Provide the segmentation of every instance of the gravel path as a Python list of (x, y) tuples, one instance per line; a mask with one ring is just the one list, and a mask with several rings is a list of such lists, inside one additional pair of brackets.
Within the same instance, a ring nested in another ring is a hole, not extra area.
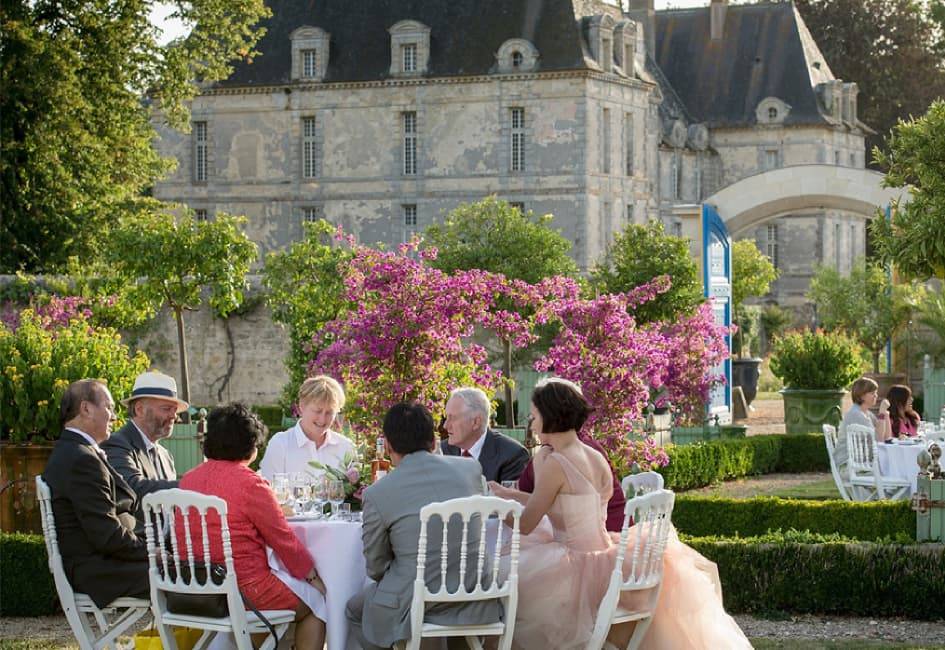
[[(930, 646), (945, 646), (945, 621), (934, 622), (897, 619), (881, 619), (816, 616), (809, 615), (792, 617), (784, 620), (768, 620), (746, 615), (734, 616), (746, 635), (752, 638), (785, 639), (838, 639), (851, 640), (860, 639), (894, 641)], [(55, 643), (60, 647), (77, 647), (63, 616), (55, 617), (21, 618), (0, 618), (0, 639), (21, 639), (42, 640)]]

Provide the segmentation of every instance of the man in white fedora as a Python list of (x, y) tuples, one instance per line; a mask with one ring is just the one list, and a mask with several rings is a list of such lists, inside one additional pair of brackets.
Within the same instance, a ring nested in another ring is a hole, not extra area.
[[(114, 433), (102, 445), (110, 465), (121, 475), (136, 494), (139, 500), (148, 493), (179, 486), (173, 458), (167, 450), (157, 444), (159, 440), (170, 436), (178, 414), (188, 408), (188, 404), (178, 398), (175, 379), (160, 372), (150, 371), (141, 374), (135, 380), (132, 395), (121, 402), (128, 408), (130, 419), (121, 429)], [(139, 525), (144, 525), (139, 516)]]

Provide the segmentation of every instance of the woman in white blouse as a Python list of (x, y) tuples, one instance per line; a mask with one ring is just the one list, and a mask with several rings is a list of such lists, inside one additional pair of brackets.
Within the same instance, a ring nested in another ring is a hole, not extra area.
[(323, 473), (309, 465), (310, 460), (344, 469), (346, 457), (350, 461), (355, 455), (355, 447), (349, 439), (330, 428), (345, 402), (344, 390), (335, 379), (324, 375), (307, 378), (300, 388), (298, 395), (300, 414), (298, 422), (290, 429), (277, 433), (270, 438), (260, 465), (260, 473), (271, 482), (275, 474), (304, 472), (318, 476)]
[[(877, 441), (881, 442), (891, 437), (891, 432), (888, 414), (889, 402), (884, 399), (878, 408), (878, 414), (874, 415), (870, 409), (875, 405), (878, 398), (878, 385), (873, 379), (862, 377), (854, 382), (851, 388), (852, 407), (844, 414), (841, 424), (841, 429), (845, 431), (846, 425), (855, 424), (870, 427), (875, 431)], [(845, 463), (848, 457), (848, 453), (845, 435), (840, 435), (835, 450), (835, 459), (838, 465)]]

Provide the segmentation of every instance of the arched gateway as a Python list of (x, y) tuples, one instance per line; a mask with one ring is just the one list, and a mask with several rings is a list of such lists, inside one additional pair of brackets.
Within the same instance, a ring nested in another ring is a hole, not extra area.
[[(799, 165), (763, 172), (743, 179), (722, 189), (705, 200), (702, 207), (702, 260), (705, 295), (712, 298), (716, 321), (731, 326), (731, 237), (776, 217), (811, 210), (835, 209), (856, 213), (870, 218), (897, 201), (904, 204), (910, 197), (908, 190), (902, 188), (892, 189), (882, 187), (883, 175), (875, 171), (832, 165)], [(716, 370), (726, 375), (726, 384), (717, 388), (710, 397), (709, 414), (718, 416), (720, 422), (729, 422), (731, 417), (731, 363), (728, 359)], [(730, 351), (731, 342), (727, 336)]]

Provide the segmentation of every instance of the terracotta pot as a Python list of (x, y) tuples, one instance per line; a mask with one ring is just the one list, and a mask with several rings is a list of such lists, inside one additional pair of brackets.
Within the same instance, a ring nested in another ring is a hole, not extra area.
[(42, 534), (39, 505), (36, 497), (35, 476), (43, 472), (53, 448), (53, 444), (29, 444), (0, 442), (0, 530), (7, 532), (26, 532)]

